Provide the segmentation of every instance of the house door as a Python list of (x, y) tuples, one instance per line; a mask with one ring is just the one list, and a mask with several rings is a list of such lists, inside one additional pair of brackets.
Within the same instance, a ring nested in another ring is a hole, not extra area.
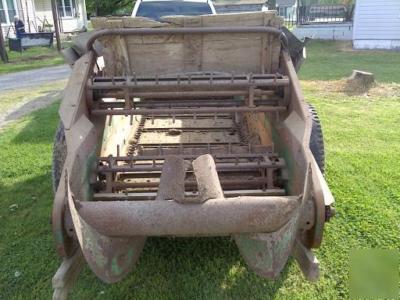
[(77, 10), (76, 1), (74, 0), (58, 0), (58, 11), (61, 22), (61, 31), (64, 32), (70, 32), (80, 30), (82, 27), (80, 20), (80, 14), (78, 8)]

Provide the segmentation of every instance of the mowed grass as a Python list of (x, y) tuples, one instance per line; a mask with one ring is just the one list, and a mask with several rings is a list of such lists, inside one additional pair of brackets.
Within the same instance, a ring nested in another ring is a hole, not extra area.
[[(148, 240), (136, 269), (125, 279), (117, 284), (109, 285), (103, 283), (86, 267), (71, 295), (71, 299), (348, 299), (349, 250), (368, 248), (399, 249), (400, 245), (400, 133), (400, 91), (399, 85), (394, 86), (394, 93), (387, 95), (376, 92), (365, 95), (351, 97), (339, 92), (331, 92), (318, 82), (304, 81), (303, 87), (307, 100), (315, 105), (321, 117), (325, 136), (327, 156), (327, 180), (336, 200), (337, 216), (326, 226), (323, 246), (315, 252), (320, 261), (322, 276), (318, 283), (306, 282), (294, 261), (290, 261), (279, 279), (275, 281), (269, 281), (258, 277), (248, 270), (240, 256), (234, 243), (229, 238), (201, 238), (179, 239), (152, 238)], [(51, 295), (51, 279), (60, 263), (54, 251), (49, 221), (51, 212), (52, 194), (50, 174), (53, 135), (58, 122), (57, 105), (53, 105), (9, 126), (0, 133), (0, 259), (0, 299), (49, 299)]]
[(300, 78), (303, 80), (337, 80), (345, 77), (349, 77), (354, 69), (370, 72), (374, 73), (377, 80), (381, 82), (396, 83), (400, 83), (400, 51), (357, 51), (352, 49), (351, 42), (340, 42), (320, 41), (316, 40), (307, 45), (307, 61), (300, 71)]
[(63, 89), (66, 83), (65, 79), (59, 81), (53, 82), (42, 85), (38, 87), (33, 87), (29, 89), (9, 90), (1, 93), (0, 108), (0, 116), (17, 107), (23, 104), (31, 101), (37, 99), (43, 98), (49, 95), (57, 92)]
[(3, 63), (0, 59), (0, 75), (2, 74), (21, 71), (34, 69), (44, 67), (59, 65), (64, 63), (64, 60), (60, 54), (55, 47), (51, 48), (45, 47), (33, 47), (35, 48), (30, 48), (22, 52), (23, 53), (12, 51), (7, 51), (9, 59), (9, 63)]

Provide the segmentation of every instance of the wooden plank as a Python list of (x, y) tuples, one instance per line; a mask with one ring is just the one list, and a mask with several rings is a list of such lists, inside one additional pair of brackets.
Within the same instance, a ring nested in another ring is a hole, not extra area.
[(216, 71), (232, 73), (258, 73), (260, 69), (260, 35), (255, 34), (250, 37), (242, 35), (218, 34), (208, 36), (210, 35), (205, 35), (203, 42), (203, 64), (202, 71)]
[(184, 47), (183, 43), (172, 43), (170, 44), (155, 44), (137, 45), (134, 47), (130, 47), (129, 53), (132, 63), (132, 73), (139, 75), (173, 74), (180, 74), (184, 68), (183, 59)]
[[(195, 35), (185, 34), (183, 41), (183, 49), (184, 71), (189, 72), (198, 71), (202, 71), (203, 57), (203, 39), (204, 35)], [(201, 27), (203, 26), (201, 18), (197, 18), (196, 22), (188, 22), (184, 21), (184, 27)]]
[(225, 26), (223, 27), (238, 26), (259, 26), (263, 25), (264, 18), (270, 19), (281, 18), (277, 17), (275, 12), (270, 11), (268, 12), (251, 12), (237, 13), (214, 15), (192, 16), (168, 16), (161, 18), (161, 20), (170, 23), (183, 27), (184, 26), (190, 26), (191, 23), (195, 24), (199, 22), (199, 19), (201, 19), (202, 26), (206, 27)]
[(236, 143), (240, 142), (238, 135), (230, 135), (229, 132), (223, 131), (206, 131), (202, 132), (192, 131), (184, 131), (177, 135), (172, 135), (167, 132), (142, 132), (140, 139), (140, 144), (168, 144), (191, 143), (229, 143), (227, 142)]
[[(271, 35), (253, 34), (205, 34), (201, 35), (162, 35), (130, 36), (125, 38), (125, 43), (115, 41), (115, 38), (102, 38), (105, 47), (106, 75), (122, 75), (130, 72), (139, 75), (148, 75), (203, 71), (231, 72), (235, 73), (242, 72), (247, 73), (276, 72), (279, 66), (280, 52), (280, 39)], [(196, 16), (173, 16), (161, 18), (165, 23), (152, 21), (144, 18), (139, 19), (131, 18), (112, 18), (107, 20), (101, 19), (94, 21), (99, 28), (115, 28), (121, 26), (130, 28), (149, 27), (204, 27), (257, 26), (269, 26), (280, 27), (283, 20), (272, 12), (252, 12), (235, 14)]]
[(112, 116), (111, 126), (108, 126), (110, 117), (108, 115), (105, 128), (103, 135), (103, 141), (101, 151), (101, 156), (108, 156), (110, 155), (117, 156), (117, 146), (120, 150), (120, 155), (127, 155), (130, 147), (129, 141), (132, 140), (138, 128), (142, 116), (135, 116), (132, 120), (132, 125), (130, 125), (130, 121), (131, 121), (129, 116)]
[(132, 18), (128, 17), (126, 17), (121, 19), (125, 28), (152, 28), (167, 27), (171, 27), (171, 25), (167, 23), (163, 22), (159, 22), (148, 18), (142, 17), (136, 17)]
[(269, 147), (272, 147), (273, 145), (272, 135), (269, 129), (266, 127), (265, 122), (265, 114), (263, 113), (246, 113), (245, 118), (249, 132), (250, 140), (253, 136), (254, 137), (258, 138), (261, 145)]

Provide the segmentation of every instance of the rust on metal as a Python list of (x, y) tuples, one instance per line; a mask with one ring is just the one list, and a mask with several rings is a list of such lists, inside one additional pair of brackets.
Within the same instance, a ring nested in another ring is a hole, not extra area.
[(80, 202), (79, 215), (89, 224), (104, 235), (111, 236), (159, 236), (174, 235), (179, 236), (206, 235), (227, 235), (233, 233), (266, 232), (272, 232), (285, 225), (299, 206), (298, 197), (259, 197), (249, 196), (245, 197), (211, 199), (201, 204), (179, 203), (175, 201), (114, 201)]
[(130, 28), (110, 29), (106, 29), (95, 32), (87, 41), (86, 48), (88, 51), (92, 50), (93, 45), (96, 40), (103, 37), (108, 36), (113, 36), (118, 35), (123, 36), (146, 35), (162, 35), (169, 34), (173, 35), (180, 34), (258, 34), (271, 34), (276, 35), (284, 39), (285, 37), (281, 30), (277, 28), (273, 27), (262, 26), (256, 27), (238, 27), (233, 26), (229, 27), (218, 27), (198, 28), (194, 27), (184, 28)]
[[(114, 19), (101, 18), (94, 22), (96, 29), (83, 44), (87, 52), (75, 62), (60, 110), (66, 145), (57, 145), (56, 150), (65, 146), (66, 157), (59, 169), (63, 171), (56, 190), (52, 218), (52, 225), (58, 253), (65, 259), (55, 280), (61, 282), (58, 278), (75, 278), (77, 257), (81, 253), (94, 273), (105, 282), (118, 282), (132, 270), (139, 257), (148, 236), (232, 236), (249, 269), (266, 278), (277, 278), (292, 255), (308, 280), (317, 280), (320, 266), (311, 249), (321, 246), (324, 225), (334, 214), (334, 199), (310, 149), (312, 122), (281, 28), (282, 21), (274, 11), (220, 16), (192, 16), (166, 17), (164, 23), (150, 22), (161, 28), (147, 28), (148, 21), (134, 18)], [(58, 295), (66, 295), (68, 286), (59, 282), (55, 287)]]

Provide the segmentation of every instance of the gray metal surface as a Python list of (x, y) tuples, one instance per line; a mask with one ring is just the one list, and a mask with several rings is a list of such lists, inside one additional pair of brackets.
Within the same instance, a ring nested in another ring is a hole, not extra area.
[(79, 214), (85, 221), (101, 233), (108, 236), (135, 236), (139, 235), (152, 236), (163, 236), (167, 235), (180, 236), (203, 235), (228, 235), (232, 233), (272, 232), (282, 227), (292, 216), (300, 204), (298, 196), (287, 197), (248, 197), (213, 199), (200, 204), (181, 204), (174, 201), (145, 201), (79, 202)]

